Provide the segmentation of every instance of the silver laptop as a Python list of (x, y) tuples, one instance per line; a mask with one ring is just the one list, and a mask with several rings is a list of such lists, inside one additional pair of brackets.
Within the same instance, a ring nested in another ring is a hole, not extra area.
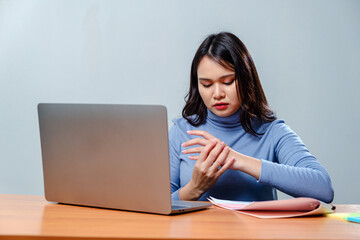
[(165, 106), (143, 105), (117, 105), (95, 104), (54, 104), (40, 103), (38, 109), (45, 192), (45, 197), (48, 201), (69, 204), (162, 214), (174, 214), (203, 209), (211, 205), (211, 203), (186, 201), (171, 201), (170, 176), (167, 119), (167, 112)]

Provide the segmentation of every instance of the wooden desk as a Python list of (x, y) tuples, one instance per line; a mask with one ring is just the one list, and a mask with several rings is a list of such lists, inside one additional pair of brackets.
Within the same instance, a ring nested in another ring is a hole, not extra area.
[[(0, 239), (75, 239), (79, 240), (86, 239), (178, 239), (302, 239), (360, 239), (360, 224), (351, 223), (334, 216), (279, 219), (259, 219), (215, 207), (206, 210), (174, 216), (167, 216), (102, 209), (49, 203), (42, 196), (8, 195), (0, 194)], [(337, 212), (360, 212), (360, 205), (337, 205)]]

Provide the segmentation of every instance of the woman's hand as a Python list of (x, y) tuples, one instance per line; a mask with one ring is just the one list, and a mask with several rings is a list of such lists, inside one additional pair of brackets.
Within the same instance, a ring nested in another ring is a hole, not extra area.
[[(202, 150), (203, 150), (205, 146), (213, 141), (219, 143), (223, 142), (220, 139), (216, 138), (209, 133), (205, 131), (199, 130), (194, 130), (186, 132), (190, 135), (200, 136), (198, 137), (200, 138), (195, 138), (188, 141), (182, 144), (183, 147), (187, 147), (196, 145), (200, 145), (200, 146), (187, 149), (182, 152), (186, 154), (198, 153), (200, 154)], [(199, 160), (198, 159), (200, 155), (192, 155), (194, 156), (189, 156), (189, 159), (195, 160)], [(230, 151), (234, 151), (233, 150), (229, 148)]]
[[(189, 183), (185, 186), (179, 191), (179, 195), (182, 200), (197, 200), (201, 195), (207, 191), (216, 183), (218, 179), (226, 170), (230, 168), (234, 161), (234, 158), (227, 159), (230, 151), (230, 148), (223, 142), (218, 141), (218, 139), (210, 139), (206, 141), (199, 139), (202, 143), (203, 147), (199, 148), (195, 148), (187, 149), (183, 151), (184, 154), (201, 151), (200, 152), (199, 156), (196, 156), (196, 163), (193, 170), (192, 177)], [(192, 143), (188, 141), (184, 144), (188, 146), (194, 145), (200, 143), (195, 143), (196, 141)], [(191, 159), (195, 159), (195, 158), (190, 155)]]
[[(209, 133), (205, 131), (199, 130), (188, 131), (189, 136), (190, 135), (194, 135), (199, 136), (199, 138), (195, 138), (188, 141), (182, 144), (183, 147), (187, 147), (197, 145), (201, 145), (196, 147), (186, 149), (184, 153), (188, 154), (197, 153), (201, 153), (201, 152), (206, 144), (208, 144), (211, 140), (215, 140), (219, 143), (221, 143), (220, 139), (216, 138)], [(225, 162), (231, 158), (233, 157), (235, 161), (234, 162), (229, 169), (240, 170), (239, 160), (241, 156), (241, 154), (237, 152), (230, 148), (229, 149), (229, 153), (228, 157), (225, 161)], [(196, 160), (199, 158), (199, 155), (195, 155), (193, 156), (189, 156), (189, 159)]]
[(213, 186), (221, 175), (228, 169), (240, 170), (258, 179), (260, 178), (261, 170), (261, 161), (258, 159), (238, 153), (229, 147), (223, 142), (205, 131), (197, 130), (188, 131), (188, 134), (199, 136), (199, 138), (192, 139), (182, 144), (183, 147), (187, 147), (197, 145), (201, 145), (195, 147), (189, 148), (183, 151), (184, 154), (200, 153), (196, 156), (189, 156), (189, 159), (196, 160), (196, 162), (190, 182), (180, 190), (179, 194), (181, 199), (186, 200), (196, 200), (204, 193)]

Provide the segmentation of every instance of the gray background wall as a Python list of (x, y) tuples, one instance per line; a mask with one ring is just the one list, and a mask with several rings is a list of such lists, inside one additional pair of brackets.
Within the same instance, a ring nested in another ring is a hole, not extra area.
[(208, 34), (221, 31), (231, 31), (242, 39), (252, 54), (270, 105), (300, 136), (310, 150), (329, 171), (335, 190), (335, 203), (360, 203), (360, 190), (358, 186), (360, 163), (359, 155), (360, 115), (359, 111), (360, 65), (360, 0), (288, 1), (283, 0), (245, 1), (154, 0), (150, 1), (70, 1), (0, 0), (0, 193), (43, 195), (41, 157), (36, 107), (39, 102), (115, 103), (160, 104), (167, 106), (169, 119), (180, 116), (184, 96), (187, 89), (190, 64), (197, 47)]

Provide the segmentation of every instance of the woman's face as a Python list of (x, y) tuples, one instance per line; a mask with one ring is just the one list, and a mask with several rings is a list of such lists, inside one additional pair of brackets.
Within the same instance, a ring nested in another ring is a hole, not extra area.
[(231, 115), (238, 111), (240, 107), (240, 101), (238, 97), (234, 71), (225, 68), (207, 56), (204, 56), (201, 60), (198, 66), (197, 72), (198, 78), (198, 86), (200, 95), (204, 103), (209, 110), (218, 116), (222, 117), (226, 117)]

